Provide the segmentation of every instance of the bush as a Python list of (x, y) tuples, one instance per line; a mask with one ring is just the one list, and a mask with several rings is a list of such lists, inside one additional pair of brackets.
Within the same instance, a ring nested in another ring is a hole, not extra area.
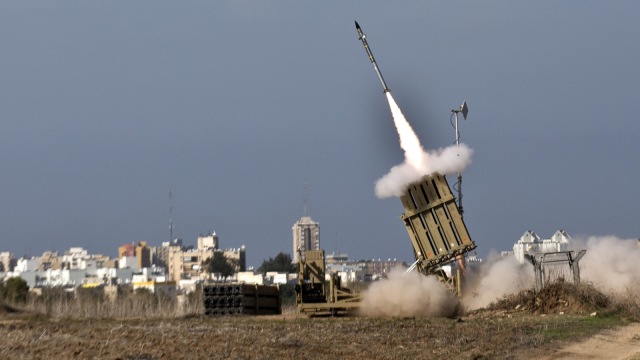
[(25, 303), (28, 297), (29, 288), (26, 281), (21, 278), (17, 277), (12, 277), (5, 281), (4, 283), (0, 284), (0, 296), (5, 300), (11, 303)]
[(298, 269), (296, 265), (292, 263), (291, 255), (287, 253), (279, 252), (275, 258), (269, 258), (268, 260), (264, 260), (260, 267), (256, 271), (265, 275), (268, 272), (291, 273), (294, 273), (298, 271)]
[(225, 279), (233, 275), (235, 271), (235, 265), (234, 261), (226, 258), (222, 252), (215, 252), (213, 256), (205, 260), (202, 264), (208, 273), (218, 274)]
[(518, 309), (538, 314), (545, 314), (559, 312), (563, 312), (575, 314), (588, 314), (595, 311), (604, 311), (610, 308), (611, 302), (608, 296), (601, 292), (592, 285), (586, 282), (577, 285), (572, 283), (556, 282), (551, 284), (547, 285), (537, 292), (532, 289), (526, 289), (516, 293), (508, 295), (492, 303), (488, 307), (489, 310), (511, 310)]

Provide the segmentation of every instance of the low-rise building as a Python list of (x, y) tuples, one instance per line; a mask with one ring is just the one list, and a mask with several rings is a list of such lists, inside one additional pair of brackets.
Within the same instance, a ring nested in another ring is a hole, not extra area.
[(127, 258), (136, 258), (136, 264), (135, 266), (139, 269), (146, 267), (150, 267), (152, 264), (151, 248), (148, 246), (146, 241), (140, 241), (137, 245), (134, 243), (129, 243), (121, 245), (118, 249), (118, 259)]
[(81, 247), (72, 247), (62, 255), (62, 261), (65, 265), (65, 268), (75, 270), (82, 268), (82, 261), (89, 258), (87, 250), (86, 250)]
[(131, 284), (133, 277), (134, 269), (128, 268), (101, 268), (96, 271), (96, 279), (106, 285), (120, 285)]
[(45, 251), (40, 258), (40, 261), (38, 269), (42, 271), (50, 269), (55, 269), (53, 270), (61, 269), (63, 265), (63, 261), (58, 252), (56, 251)]
[(39, 269), (40, 258), (35, 257), (27, 258), (24, 257), (17, 260), (16, 265), (13, 270), (13, 272), (18, 273), (24, 272), (27, 271), (35, 271)]
[(140, 269), (138, 265), (138, 259), (134, 256), (124, 256), (118, 259), (118, 268), (123, 269), (128, 268), (132, 269), (136, 271)]
[(298, 273), (287, 273), (271, 272), (267, 272), (265, 276), (265, 282), (269, 284), (282, 284), (280, 285), (289, 284), (294, 284), (297, 280)]
[(218, 244), (219, 240), (218, 236), (215, 231), (213, 232), (209, 232), (209, 234), (199, 236), (197, 240), (197, 248), (200, 249), (205, 249), (209, 248), (214, 249), (218, 249)]
[(163, 243), (162, 247), (156, 248), (153, 251), (155, 255), (154, 260), (157, 264), (166, 264), (167, 271), (167, 275), (170, 280), (178, 282), (179, 286), (182, 286), (182, 280), (191, 281), (205, 280), (209, 277), (202, 265), (206, 260), (213, 257), (216, 252), (221, 252), (224, 256), (234, 267), (235, 272), (241, 272), (246, 270), (246, 254), (244, 245), (239, 248), (222, 250), (218, 248), (219, 243), (218, 235), (214, 232), (204, 236), (200, 236), (197, 241), (197, 248), (187, 247), (183, 246), (182, 241), (171, 242)]
[(348, 254), (337, 254), (333, 253), (326, 256), (326, 274), (337, 273), (341, 278), (342, 284), (348, 284), (355, 281), (369, 281), (378, 279), (384, 276), (390, 272), (392, 268), (399, 266), (406, 267), (405, 262), (390, 258), (386, 260), (381, 259), (363, 260), (356, 261), (348, 259)]
[(47, 270), (28, 270), (19, 273), (15, 272), (9, 275), (19, 277), (26, 281), (29, 287), (29, 288), (40, 287), (74, 287), (79, 286), (85, 283), (86, 271), (79, 269), (49, 269)]
[(252, 284), (263, 285), (264, 283), (264, 278), (263, 274), (260, 273), (256, 274), (252, 271), (245, 271), (243, 272), (238, 272), (237, 275), (237, 281), (241, 283)]

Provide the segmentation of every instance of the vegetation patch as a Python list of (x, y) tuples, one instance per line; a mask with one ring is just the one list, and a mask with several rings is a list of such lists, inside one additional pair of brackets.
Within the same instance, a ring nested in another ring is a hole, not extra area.
[(11, 306), (0, 301), (0, 315), (5, 314), (10, 314), (19, 312), (19, 310)]
[(557, 282), (544, 287), (538, 292), (532, 289), (524, 290), (514, 294), (509, 295), (487, 306), (489, 310), (515, 310), (524, 311), (535, 314), (552, 314), (556, 313), (573, 314), (589, 314), (600, 311), (605, 311), (609, 309), (612, 302), (609, 297), (601, 292), (590, 284), (576, 284), (561, 282)]
[(596, 320), (582, 316), (543, 316), (521, 313), (517, 316), (505, 317), (496, 312), (487, 311), (459, 319), (411, 317), (404, 318), (394, 317), (368, 318), (363, 317), (311, 318), (299, 315), (214, 317), (195, 316), (166, 319), (158, 318), (103, 319), (43, 318), (7, 323), (0, 322), (0, 335), (4, 340), (0, 347), (0, 359), (40, 358), (151, 358), (185, 358), (184, 349), (189, 348), (189, 358), (263, 359), (302, 358), (355, 358), (378, 359), (435, 358), (481, 358), (504, 359), (526, 354), (544, 355), (540, 351), (552, 352), (553, 348), (569, 341), (573, 341), (616, 324), (615, 317)]

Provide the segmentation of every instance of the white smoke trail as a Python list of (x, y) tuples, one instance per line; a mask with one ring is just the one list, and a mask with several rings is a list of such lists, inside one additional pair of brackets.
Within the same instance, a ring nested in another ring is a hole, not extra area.
[(396, 128), (400, 139), (400, 146), (404, 150), (405, 160), (402, 164), (394, 166), (390, 171), (376, 182), (375, 193), (380, 198), (403, 195), (408, 185), (419, 180), (424, 176), (436, 173), (443, 175), (448, 175), (463, 171), (471, 162), (472, 150), (464, 144), (450, 146), (446, 148), (428, 152), (424, 150), (417, 136), (394, 100), (390, 92), (386, 92), (387, 97)]

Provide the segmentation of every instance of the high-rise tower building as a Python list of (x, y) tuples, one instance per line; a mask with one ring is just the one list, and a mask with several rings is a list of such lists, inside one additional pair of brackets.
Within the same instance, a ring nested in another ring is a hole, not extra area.
[(320, 250), (320, 224), (312, 220), (311, 217), (304, 216), (294, 224), (292, 228), (293, 234), (293, 263), (299, 263), (301, 254), (303, 257), (307, 250)]

